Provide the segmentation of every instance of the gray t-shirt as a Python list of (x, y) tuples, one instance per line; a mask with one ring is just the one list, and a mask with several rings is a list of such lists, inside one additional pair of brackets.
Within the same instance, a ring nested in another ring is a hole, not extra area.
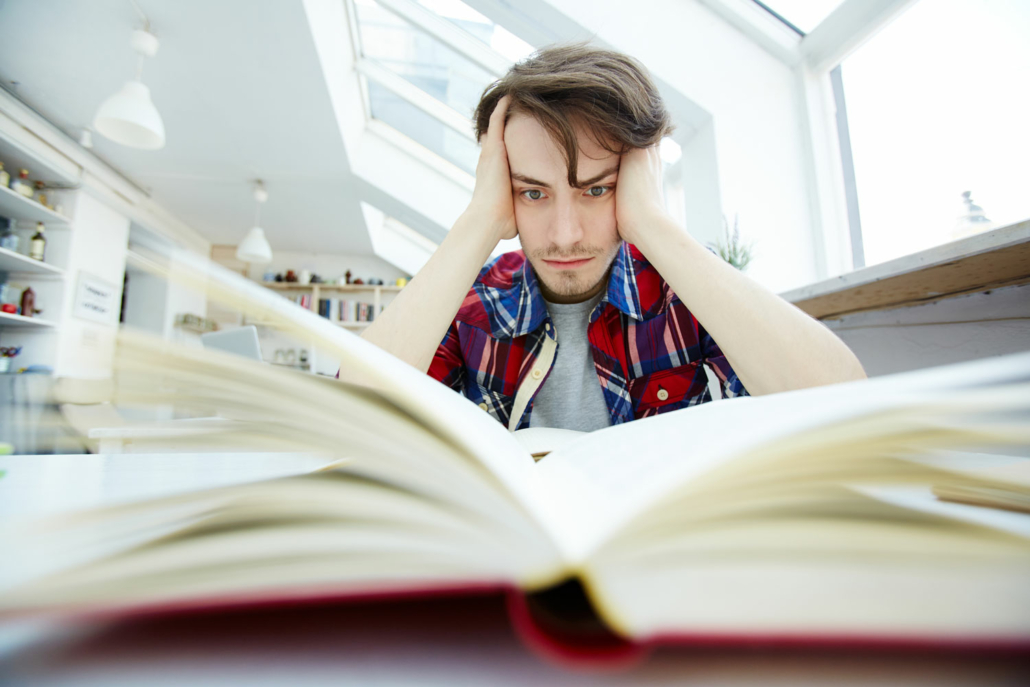
[(551, 371), (534, 398), (529, 427), (546, 427), (590, 431), (610, 426), (610, 416), (595, 368), (587, 333), (590, 314), (600, 301), (603, 294), (581, 303), (563, 304), (545, 302), (555, 330), (558, 346)]

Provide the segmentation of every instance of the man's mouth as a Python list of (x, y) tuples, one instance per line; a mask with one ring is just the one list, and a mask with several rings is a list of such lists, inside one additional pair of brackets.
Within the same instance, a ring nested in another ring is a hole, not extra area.
[(585, 265), (591, 261), (592, 257), (573, 260), (544, 260), (544, 262), (554, 269), (565, 270), (575, 269)]

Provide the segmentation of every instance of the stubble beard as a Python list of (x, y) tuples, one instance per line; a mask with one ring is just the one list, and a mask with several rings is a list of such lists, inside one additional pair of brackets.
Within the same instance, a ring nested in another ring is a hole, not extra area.
[[(611, 267), (621, 243), (616, 243), (606, 256), (603, 248), (582, 249), (564, 252), (553, 249), (542, 249), (529, 256), (530, 262), (545, 293), (565, 299), (574, 299), (580, 296), (584, 299), (595, 291), (601, 283), (607, 281)], [(562, 270), (554, 277), (546, 276), (538, 267), (544, 260), (584, 258), (588, 257), (601, 258), (606, 264), (600, 275), (587, 283), (585, 275), (580, 275), (578, 270)]]

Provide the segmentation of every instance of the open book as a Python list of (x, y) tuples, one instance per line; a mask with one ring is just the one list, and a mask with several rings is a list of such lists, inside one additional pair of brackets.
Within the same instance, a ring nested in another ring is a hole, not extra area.
[[(312, 339), (341, 358), (348, 382), (322, 378), (122, 332), (118, 346), (114, 401), (122, 406), (164, 404), (230, 416), (224, 432), (201, 437), (207, 447), (214, 441), (325, 455), (327, 468), (312, 473), (102, 508), (34, 522), (4, 523), (0, 538), (0, 617), (30, 613), (125, 614), (257, 604), (495, 589), (509, 590), (513, 621), (535, 646), (590, 655), (667, 642), (888, 643), (1030, 647), (1030, 516), (1017, 508), (1030, 489), (1030, 353), (777, 395), (723, 400), (577, 436), (532, 430), (514, 435), (466, 399), (363, 340), (237, 276), (198, 262), (191, 277), (211, 297)], [(939, 493), (1005, 494), (1015, 509), (940, 500)]]

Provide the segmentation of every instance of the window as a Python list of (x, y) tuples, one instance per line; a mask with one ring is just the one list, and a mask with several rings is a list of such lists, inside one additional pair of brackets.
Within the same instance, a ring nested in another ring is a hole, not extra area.
[(459, 0), (418, 0), (419, 4), (435, 13), (460, 28), (512, 62), (516, 62), (530, 55), (534, 50), (532, 46)]
[(1030, 70), (1030, 5), (1023, 0), (936, 0), (915, 4), (841, 64), (866, 264), (872, 265), (975, 233), (1027, 219), (1030, 215), (1030, 129), (1026, 126), (1027, 96), (1023, 83)]
[(844, 0), (755, 0), (756, 3), (801, 33), (809, 33), (838, 7), (842, 4)]
[(363, 54), (452, 108), (466, 117), (470, 117), (483, 91), (495, 77), (426, 32), (370, 0), (361, 0), (356, 7)]
[(479, 149), (476, 143), (455, 131), (430, 115), (371, 79), (367, 83), (372, 118), (382, 121), (426, 148), (447, 160), (470, 174), (474, 175), (479, 153)]

